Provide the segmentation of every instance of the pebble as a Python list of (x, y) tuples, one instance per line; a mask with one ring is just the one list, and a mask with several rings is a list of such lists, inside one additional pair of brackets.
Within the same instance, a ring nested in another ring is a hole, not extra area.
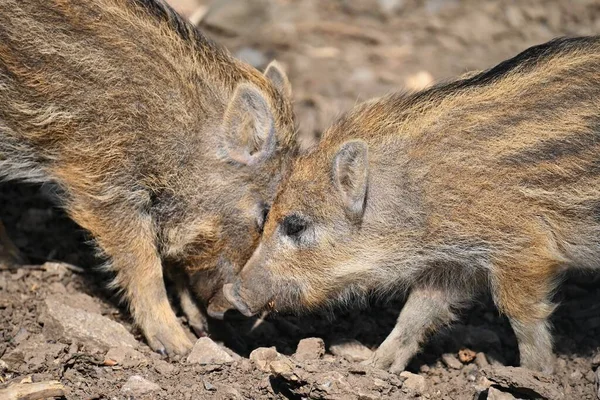
[(447, 353), (442, 355), (442, 360), (445, 365), (450, 368), (455, 369), (461, 369), (463, 365), (456, 357), (454, 354)]
[(175, 367), (171, 364), (163, 360), (155, 360), (154, 363), (154, 367), (157, 372), (164, 376), (168, 376), (172, 374), (175, 369)]
[(299, 380), (298, 376), (294, 372), (294, 365), (289, 359), (285, 358), (281, 358), (272, 362), (271, 362), (269, 366), (272, 373), (283, 378), (288, 381), (297, 381)]
[(160, 386), (155, 383), (148, 380), (138, 375), (134, 375), (129, 378), (121, 390), (122, 393), (128, 395), (135, 397), (136, 396), (141, 396), (148, 393), (160, 390)]
[(484, 368), (489, 366), (489, 363), (484, 353), (480, 352), (478, 352), (475, 357), (475, 364), (480, 368)]
[(354, 339), (343, 339), (335, 342), (330, 345), (329, 350), (331, 353), (337, 356), (342, 357), (351, 362), (357, 362), (364, 361), (370, 358), (373, 352), (368, 348), (356, 340)]
[(407, 371), (400, 372), (400, 377), (406, 378), (402, 385), (403, 389), (417, 393), (421, 394), (425, 392), (427, 388), (426, 381), (424, 377)]
[(325, 346), (324, 341), (320, 338), (308, 338), (300, 340), (295, 353), (294, 358), (300, 361), (314, 360), (319, 359), (325, 354)]
[[(88, 348), (106, 351), (112, 347), (127, 347), (134, 348), (138, 346), (137, 340), (122, 325), (99, 314), (72, 307), (60, 301), (67, 301), (68, 297), (62, 295), (59, 301), (57, 297), (51, 296), (45, 300), (46, 310), (43, 318), (44, 322), (44, 334), (47, 338), (58, 340), (66, 338), (75, 341)], [(76, 298), (80, 299), (83, 297), (79, 296)]]
[(458, 357), (460, 361), (461, 362), (465, 364), (468, 363), (472, 362), (476, 357), (476, 353), (472, 350), (468, 349), (461, 349), (458, 353)]
[(105, 364), (107, 364), (107, 361), (113, 361), (117, 364), (125, 368), (132, 368), (137, 367), (143, 365), (147, 365), (148, 362), (145, 356), (141, 353), (129, 347), (121, 347), (123, 346), (111, 348), (106, 354), (105, 357)]
[(277, 360), (281, 356), (273, 346), (268, 348), (262, 347), (256, 349), (249, 354), (249, 359), (255, 363), (260, 370), (265, 371), (269, 371), (269, 364), (273, 361)]
[(507, 392), (504, 392), (497, 389), (493, 387), (488, 388), (487, 400), (511, 400), (516, 399), (513, 395)]
[(202, 337), (197, 340), (190, 354), (187, 359), (187, 362), (191, 364), (223, 364), (235, 361), (227, 352), (211, 339), (207, 337)]

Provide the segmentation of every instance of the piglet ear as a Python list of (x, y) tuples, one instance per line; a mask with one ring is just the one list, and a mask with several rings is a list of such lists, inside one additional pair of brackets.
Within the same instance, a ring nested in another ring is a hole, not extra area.
[(264, 74), (267, 79), (272, 83), (282, 96), (289, 98), (291, 98), (292, 94), (292, 90), (291, 85), (288, 78), (281, 65), (277, 61), (273, 60), (266, 68)]
[(361, 140), (352, 140), (342, 144), (334, 158), (333, 165), (333, 180), (336, 187), (340, 193), (349, 215), (354, 218), (361, 219), (363, 215), (367, 191), (368, 181), (368, 147), (367, 143)]
[(222, 156), (227, 160), (238, 164), (251, 166), (263, 163), (274, 155), (276, 147), (275, 122), (272, 112), (263, 92), (253, 84), (247, 83), (240, 83), (236, 89), (224, 114), (223, 127), (223, 139)]

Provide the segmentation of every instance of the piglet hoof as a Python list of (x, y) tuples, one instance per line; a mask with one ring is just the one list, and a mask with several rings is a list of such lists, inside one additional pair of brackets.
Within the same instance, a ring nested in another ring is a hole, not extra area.
[(396, 358), (394, 353), (388, 353), (376, 351), (370, 358), (362, 362), (361, 361), (361, 365), (369, 366), (371, 367), (389, 371), (390, 373), (399, 374), (405, 370), (406, 366), (406, 362), (405, 357), (398, 357)]
[(164, 326), (156, 330), (151, 330), (152, 334), (145, 334), (148, 344), (152, 349), (160, 354), (169, 356), (170, 357), (186, 355), (194, 345), (190, 340), (181, 326), (177, 322), (177, 325), (168, 327)]

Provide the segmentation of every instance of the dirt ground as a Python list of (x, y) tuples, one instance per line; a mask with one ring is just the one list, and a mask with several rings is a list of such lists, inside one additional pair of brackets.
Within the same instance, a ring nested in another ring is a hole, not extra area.
[[(199, 341), (194, 358), (170, 360), (149, 350), (115, 295), (104, 288), (111, 275), (93, 269), (99, 264), (86, 240), (90, 239), (51, 202), (49, 188), (10, 183), (0, 184), (0, 217), (14, 241), (33, 262), (62, 261), (77, 267), (48, 263), (41, 268), (0, 272), (0, 400), (3, 388), (21, 381), (29, 385), (56, 380), (65, 387), (67, 399), (273, 399), (277, 398), (344, 399), (412, 398), (451, 399), (500, 399), (523, 398), (590, 399), (598, 397), (596, 368), (600, 363), (600, 274), (582, 273), (569, 275), (555, 298), (560, 304), (552, 319), (557, 358), (556, 373), (550, 377), (504, 366), (518, 366), (517, 343), (508, 323), (485, 297), (464, 313), (460, 322), (435, 337), (401, 377), (363, 367), (358, 363), (389, 334), (401, 307), (401, 299), (383, 304), (375, 301), (359, 310), (337, 310), (328, 314), (299, 317), (280, 316), (246, 319), (233, 313), (225, 323), (213, 322), (211, 337), (231, 349), (228, 353)], [(529, 46), (563, 35), (600, 33), (600, 4), (595, 1), (538, 0), (534, 1), (417, 0), (219, 0), (215, 1), (169, 0), (185, 16), (199, 23), (204, 31), (241, 58), (262, 69), (274, 57), (282, 63), (290, 75), (302, 136), (310, 143), (339, 114), (357, 102), (395, 90), (414, 90), (470, 70), (487, 68)], [(277, 350), (258, 350), (248, 357), (255, 348), (273, 346)], [(321, 338), (301, 342), (303, 338)]]

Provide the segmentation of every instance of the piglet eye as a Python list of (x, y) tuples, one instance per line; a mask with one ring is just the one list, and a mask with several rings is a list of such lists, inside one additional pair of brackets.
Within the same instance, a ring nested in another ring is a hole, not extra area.
[(295, 214), (293, 214), (285, 217), (282, 223), (282, 228), (285, 235), (289, 237), (296, 238), (300, 236), (306, 229), (308, 224), (306, 220), (300, 216)]

